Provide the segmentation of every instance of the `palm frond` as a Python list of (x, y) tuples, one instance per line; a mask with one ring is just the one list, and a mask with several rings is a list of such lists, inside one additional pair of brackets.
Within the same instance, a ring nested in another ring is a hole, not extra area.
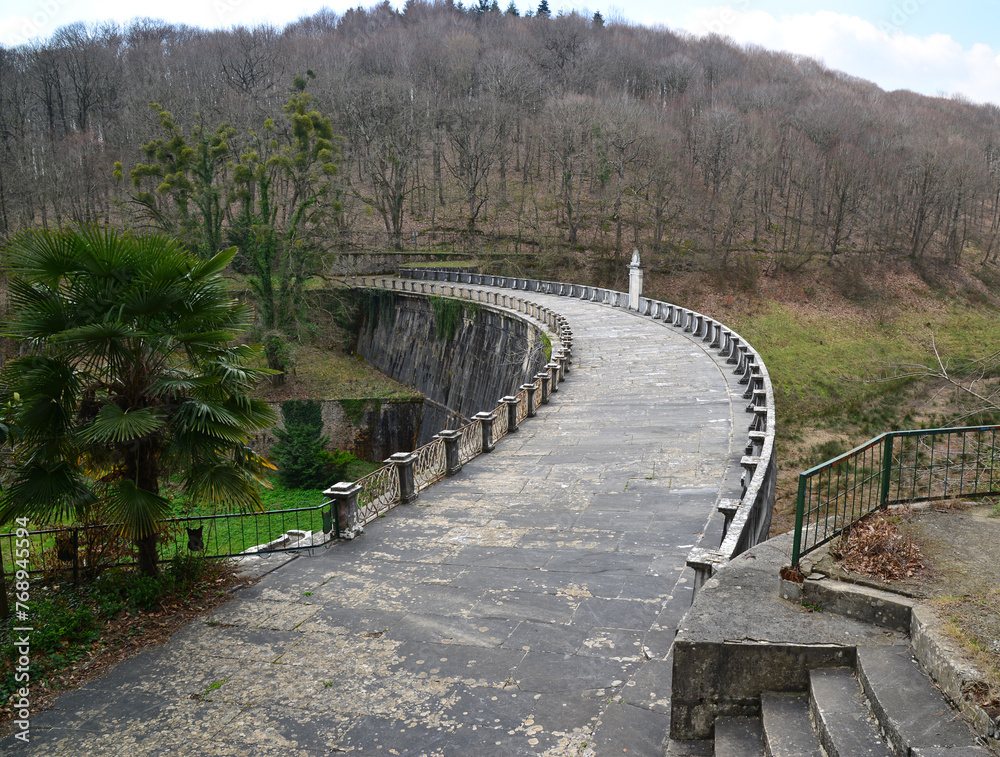
[(239, 418), (225, 407), (217, 403), (194, 399), (190, 399), (182, 403), (174, 418), (174, 424), (179, 434), (184, 435), (188, 433), (207, 433), (220, 427), (226, 427), (237, 430), (239, 426)]
[(160, 495), (140, 488), (129, 478), (117, 480), (109, 486), (104, 500), (105, 510), (110, 520), (122, 524), (123, 534), (132, 539), (136, 539), (153, 534), (157, 529), (157, 521), (170, 515), (170, 503)]
[(169, 376), (157, 379), (149, 388), (148, 394), (153, 397), (159, 397), (169, 395), (178, 395), (190, 393), (216, 386), (221, 382), (217, 376)]
[(37, 282), (53, 290), (58, 289), (61, 280), (67, 273), (78, 269), (77, 248), (77, 240), (74, 235), (44, 230), (27, 230), (15, 235), (7, 244), (7, 262), (15, 278), (22, 278)]
[(178, 343), (188, 348), (212, 348), (228, 344), (233, 341), (235, 335), (231, 331), (221, 330), (216, 330), (197, 333), (181, 334), (177, 336)]
[(59, 461), (49, 465), (30, 463), (22, 466), (0, 496), (0, 525), (11, 522), (18, 517), (28, 517), (33, 521), (41, 523), (79, 516), (84, 509), (94, 503), (96, 499), (77, 470), (67, 461)]
[(239, 249), (235, 246), (221, 251), (211, 258), (199, 263), (191, 270), (190, 275), (192, 279), (202, 279), (216, 276), (221, 273), (230, 263)]
[(274, 426), (278, 421), (278, 414), (274, 407), (264, 401), (244, 395), (232, 395), (227, 403), (228, 409), (239, 419), (244, 427), (261, 430)]
[(123, 442), (136, 440), (149, 435), (161, 429), (165, 422), (162, 412), (152, 408), (145, 408), (126, 411), (111, 402), (102, 407), (92, 422), (81, 431), (82, 438), (88, 442), (119, 444)]
[(261, 511), (263, 507), (256, 478), (252, 472), (227, 464), (210, 465), (193, 468), (184, 489), (193, 501), (210, 503), (216, 506), (238, 509), (240, 511)]

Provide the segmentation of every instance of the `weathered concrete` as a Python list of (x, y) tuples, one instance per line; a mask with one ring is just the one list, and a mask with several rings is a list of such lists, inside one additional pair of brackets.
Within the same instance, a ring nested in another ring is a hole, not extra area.
[(384, 373), (418, 390), (428, 398), (418, 436), (417, 445), (428, 443), (439, 430), (468, 422), (477, 412), (494, 409), (501, 397), (512, 394), (546, 364), (545, 345), (541, 330), (524, 317), (515, 317), (494, 308), (455, 300), (455, 307), (464, 310), (452, 334), (440, 333), (434, 308), (429, 298), (382, 291), (380, 295), (393, 303), (391, 310), (372, 312), (362, 327), (357, 349), (359, 354)]
[(755, 547), (719, 570), (718, 574), (704, 585), (677, 635), (674, 652), (671, 736), (678, 739), (709, 739), (716, 716), (759, 715), (761, 693), (767, 691), (807, 691), (809, 671), (815, 668), (853, 666), (857, 645), (881, 646), (902, 637), (897, 633), (835, 613), (819, 612), (781, 598), (779, 569), (790, 560), (792, 534), (785, 534)]
[[(662, 755), (669, 724), (671, 653), (676, 627), (690, 604), (692, 576), (684, 561), (692, 546), (722, 538), (718, 502), (739, 486), (743, 436), (733, 449), (733, 416), (745, 407), (716, 358), (673, 328), (618, 309), (532, 293), (538, 301), (570, 318), (574, 332), (574, 364), (567, 380), (534, 419), (480, 458), (367, 528), (361, 537), (295, 560), (202, 621), (194, 622), (165, 645), (121, 665), (111, 674), (59, 699), (54, 710), (33, 719), (32, 755), (316, 755), (339, 751), (418, 755)], [(17, 753), (18, 745), (8, 741), (0, 749)]]
[(911, 748), (961, 748), (964, 755), (988, 755), (986, 751), (979, 747), (969, 726), (959, 718), (946, 716), (952, 709), (940, 692), (932, 686), (926, 674), (919, 670), (907, 646), (877, 648), (858, 648), (858, 677), (875, 713), (896, 753), (907, 754)]

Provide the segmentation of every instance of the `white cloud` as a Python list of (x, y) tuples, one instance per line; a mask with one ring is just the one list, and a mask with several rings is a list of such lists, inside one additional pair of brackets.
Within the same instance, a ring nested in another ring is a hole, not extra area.
[(921, 37), (898, 32), (890, 33), (863, 19), (830, 11), (775, 16), (763, 11), (723, 6), (689, 13), (683, 25), (694, 34), (718, 33), (729, 36), (741, 44), (755, 43), (770, 49), (784, 50), (820, 59), (827, 66), (874, 82), (888, 90), (904, 88), (931, 95), (961, 93), (976, 101), (1000, 102), (1000, 51), (981, 43), (967, 50), (947, 34), (934, 34)]

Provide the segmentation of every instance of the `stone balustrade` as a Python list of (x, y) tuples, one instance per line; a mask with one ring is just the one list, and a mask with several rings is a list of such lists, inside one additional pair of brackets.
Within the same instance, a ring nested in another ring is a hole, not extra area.
[[(678, 329), (709, 347), (739, 377), (738, 384), (747, 386), (741, 398), (748, 401), (746, 412), (750, 417), (744, 429), (746, 455), (740, 460), (743, 473), (738, 497), (724, 498), (718, 507), (724, 518), (724, 531), (721, 544), (716, 549), (698, 548), (690, 552), (687, 563), (695, 572), (695, 592), (711, 577), (717, 568), (768, 537), (776, 483), (774, 394), (768, 371), (760, 356), (745, 339), (724, 324), (704, 314), (670, 303), (638, 297), (638, 307), (630, 308), (628, 293), (584, 285), (447, 270), (400, 268), (400, 288), (424, 286), (431, 282), (441, 284), (460, 282), (474, 287), (481, 286), (577, 298), (612, 307), (630, 309), (637, 314)], [(562, 370), (554, 369), (540, 375), (541, 404), (547, 403), (549, 391), (556, 391), (557, 385), (548, 388), (546, 378), (555, 383), (565, 375)], [(529, 313), (563, 335), (564, 324), (545, 307)], [(497, 305), (500, 295), (479, 290), (478, 295)], [(524, 300), (511, 298), (515, 310)], [(569, 352), (570, 348), (564, 340), (564, 349)]]
[[(385, 461), (386, 465), (356, 482), (338, 484), (325, 491), (339, 536), (352, 539), (364, 532), (364, 526), (394, 507), (416, 501), (421, 490), (443, 477), (457, 475), (465, 462), (480, 454), (492, 452), (500, 438), (519, 429), (518, 407), (524, 404), (524, 418), (535, 417), (539, 406), (548, 403), (550, 393), (556, 391), (570, 369), (572, 350), (572, 331), (567, 320), (554, 311), (524, 298), (468, 286), (456, 286), (451, 282), (408, 281), (392, 277), (357, 277), (351, 280), (352, 285), (420, 295), (454, 297), (522, 314), (543, 324), (556, 338), (553, 342), (552, 360), (543, 372), (536, 374), (534, 382), (521, 385), (517, 394), (502, 397), (493, 409), (477, 413), (473, 421), (460, 429), (447, 429), (438, 433), (433, 441), (411, 453), (398, 453)], [(453, 280), (458, 283), (471, 283), (471, 273)]]

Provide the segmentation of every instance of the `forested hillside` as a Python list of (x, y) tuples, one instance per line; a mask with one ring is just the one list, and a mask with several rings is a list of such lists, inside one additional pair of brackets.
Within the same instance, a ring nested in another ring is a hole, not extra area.
[[(965, 254), (995, 259), (1000, 216), (1000, 107), (892, 92), (797, 56), (735, 46), (721, 37), (698, 38), (576, 15), (519, 17), (496, 7), (410, 0), (401, 14), (387, 4), (339, 16), (325, 11), (286, 27), (209, 31), (140, 19), (124, 28), (70, 25), (43, 44), (0, 50), (0, 232), (103, 220), (172, 231), (200, 251), (244, 240), (263, 223), (291, 248), (331, 251), (348, 244), (397, 247), (426, 246), (435, 231), (452, 244), (532, 253), (557, 248), (592, 253), (593, 261), (618, 261), (636, 245), (664, 263), (687, 254), (721, 267), (746, 254), (788, 271), (815, 257), (930, 258), (957, 265)], [(297, 131), (311, 117), (310, 135)]]

